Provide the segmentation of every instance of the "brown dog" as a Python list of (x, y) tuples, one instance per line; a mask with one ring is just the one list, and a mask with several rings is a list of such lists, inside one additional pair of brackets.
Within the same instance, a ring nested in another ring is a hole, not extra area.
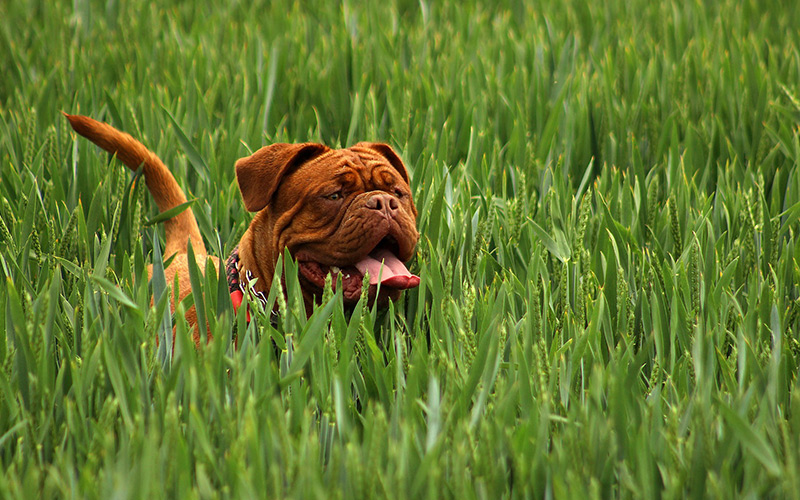
[[(410, 273), (404, 263), (412, 258), (417, 241), (416, 210), (410, 193), (408, 172), (402, 161), (387, 144), (361, 142), (350, 148), (336, 150), (314, 143), (269, 145), (236, 162), (236, 176), (246, 209), (256, 214), (228, 261), (227, 272), (234, 307), (238, 307), (247, 282), (256, 278), (253, 288), (261, 298), (269, 292), (278, 258), (286, 248), (297, 262), (307, 314), (312, 312), (314, 301), (321, 296), (327, 274), (333, 274), (333, 283), (340, 274), (345, 302), (352, 305), (359, 299), (364, 275), (370, 275), (369, 301), (384, 305), (398, 298), (403, 290), (417, 286), (420, 279)], [(133, 137), (108, 125), (84, 116), (65, 114), (74, 130), (112, 154), (134, 171), (142, 166), (146, 184), (160, 211), (166, 211), (187, 201), (182, 190), (161, 160)], [(168, 284), (177, 274), (181, 301), (191, 290), (188, 271), (187, 240), (191, 242), (200, 270), (205, 269), (206, 258), (219, 266), (219, 259), (207, 255), (196, 220), (189, 209), (165, 222), (166, 240), (165, 256), (176, 255), (166, 270)], [(191, 325), (197, 323), (196, 314), (193, 307), (186, 316)], [(200, 340), (195, 330), (195, 342)]]

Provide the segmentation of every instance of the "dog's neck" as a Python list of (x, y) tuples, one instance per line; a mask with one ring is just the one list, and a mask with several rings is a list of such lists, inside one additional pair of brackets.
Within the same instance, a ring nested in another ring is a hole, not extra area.
[[(256, 214), (249, 227), (240, 240), (238, 247), (238, 251), (240, 278), (244, 284), (257, 278), (253, 286), (256, 292), (262, 293), (265, 297), (269, 295), (275, 270), (275, 265), (283, 249), (277, 250), (279, 248), (278, 241), (279, 236), (277, 232), (273, 233), (264, 229), (279, 227), (275, 220), (271, 219), (269, 213), (265, 210)], [(304, 305), (308, 314), (314, 309), (315, 296), (303, 288)]]
[(266, 212), (259, 212), (254, 218), (249, 227), (241, 239), (239, 245), (239, 263), (241, 278), (245, 279), (245, 272), (249, 271), (253, 278), (258, 279), (252, 286), (258, 291), (268, 295), (271, 288), (277, 257), (274, 253), (275, 249), (274, 236), (264, 229), (272, 226), (263, 221), (266, 217)]

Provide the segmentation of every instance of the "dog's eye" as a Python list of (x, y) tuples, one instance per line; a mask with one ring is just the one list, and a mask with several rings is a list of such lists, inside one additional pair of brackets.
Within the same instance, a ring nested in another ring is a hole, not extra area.
[(342, 198), (342, 194), (340, 190), (336, 192), (326, 196), (326, 198), (332, 201), (336, 201)]
[(395, 188), (394, 193), (397, 198), (401, 198), (405, 196), (405, 193), (399, 188)]

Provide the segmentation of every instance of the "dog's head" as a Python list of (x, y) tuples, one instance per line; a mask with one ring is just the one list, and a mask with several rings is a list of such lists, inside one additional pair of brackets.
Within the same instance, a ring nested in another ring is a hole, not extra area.
[[(416, 228), (416, 209), (412, 200), (407, 169), (395, 152), (387, 144), (362, 142), (348, 149), (334, 150), (317, 143), (289, 144), (272, 144), (236, 162), (236, 176), (246, 209), (257, 214), (250, 228), (253, 251), (262, 262), (256, 262), (267, 282), (271, 282), (275, 260), (287, 248), (298, 264), (301, 284), (307, 301), (321, 295), (327, 274), (332, 274), (334, 284), (340, 277), (345, 301), (352, 304), (360, 298), (363, 276), (370, 274), (370, 304), (377, 299), (380, 305), (398, 298), (403, 290), (417, 286), (420, 278), (410, 273), (404, 264), (412, 258), (419, 235)], [(375, 295), (380, 282), (380, 296)]]

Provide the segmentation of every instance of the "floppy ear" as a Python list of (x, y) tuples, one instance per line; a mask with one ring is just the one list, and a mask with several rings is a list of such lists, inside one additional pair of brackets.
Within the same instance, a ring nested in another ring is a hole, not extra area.
[(252, 212), (259, 211), (268, 205), (282, 179), (296, 167), (326, 152), (330, 149), (322, 144), (312, 143), (290, 144), (279, 143), (261, 148), (250, 156), (239, 159), (235, 164), (236, 176), (246, 209)]
[(360, 142), (353, 147), (359, 147), (371, 149), (387, 159), (390, 164), (396, 169), (407, 184), (409, 183), (409, 174), (403, 162), (395, 152), (388, 144), (382, 143)]

